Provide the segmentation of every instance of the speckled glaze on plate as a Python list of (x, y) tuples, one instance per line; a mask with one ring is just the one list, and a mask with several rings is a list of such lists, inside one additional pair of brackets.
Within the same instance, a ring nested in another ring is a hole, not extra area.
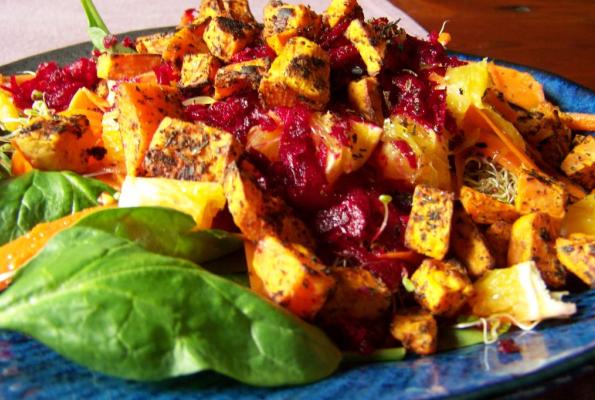
[[(589, 367), (595, 358), (595, 288), (585, 292), (570, 296), (569, 300), (578, 303), (578, 312), (570, 321), (548, 321), (532, 332), (512, 332), (506, 336), (514, 339), (521, 349), (520, 353), (508, 354), (499, 352), (496, 345), (477, 345), (422, 358), (411, 356), (400, 362), (381, 363), (341, 369), (328, 379), (306, 386), (272, 389), (248, 387), (216, 374), (207, 372), (159, 383), (141, 383), (124, 381), (93, 372), (74, 364), (26, 336), (0, 330), (0, 398), (56, 399), (60, 398), (157, 399), (215, 398), (220, 399), (325, 399), (350, 398), (397, 399), (479, 398), (496, 396), (520, 390), (522, 398), (539, 396), (557, 377), (572, 374), (580, 368)], [(514, 66), (530, 72), (542, 82), (549, 98), (566, 110), (578, 112), (595, 113), (595, 92), (551, 74), (525, 67)], [(91, 45), (81, 44), (20, 61), (0, 68), (0, 73), (7, 74), (25, 70), (34, 70), (39, 61), (54, 60), (64, 63), (88, 54)], [(459, 55), (463, 58), (478, 59), (472, 56)]]

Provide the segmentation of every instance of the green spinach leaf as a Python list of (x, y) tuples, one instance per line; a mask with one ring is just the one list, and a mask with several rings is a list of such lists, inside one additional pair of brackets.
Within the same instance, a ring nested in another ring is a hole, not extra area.
[(252, 385), (271, 386), (308, 383), (326, 377), (336, 369), (342, 355), (322, 332), (245, 288), (210, 273), (187, 261), (152, 253), (133, 242), (101, 230), (83, 226), (75, 226), (56, 235), (37, 256), (18, 272), (13, 283), (0, 297), (0, 327), (21, 331), (36, 338), (68, 358), (106, 374), (137, 380), (158, 380), (210, 369)]
[(70, 172), (49, 172), (33, 171), (20, 177), (0, 181), (0, 245), (1, 245), (22, 235), (41, 222), (48, 222), (98, 204), (97, 199), (102, 192), (115, 193), (111, 187), (97, 180), (85, 178)]
[(103, 52), (118, 53), (134, 53), (135, 51), (118, 43), (112, 47), (108, 48), (105, 47), (104, 40), (110, 33), (108, 28), (95, 6), (92, 0), (81, 0), (81, 3), (86, 15), (88, 22), (88, 33), (91, 41), (95, 48)]

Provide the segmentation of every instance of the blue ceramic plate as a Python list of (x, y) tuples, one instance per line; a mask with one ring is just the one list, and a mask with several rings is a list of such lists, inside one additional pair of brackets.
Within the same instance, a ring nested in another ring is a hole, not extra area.
[[(533, 332), (514, 332), (509, 334), (521, 348), (520, 353), (506, 354), (498, 351), (497, 345), (477, 345), (422, 358), (410, 357), (400, 362), (372, 364), (341, 370), (326, 380), (307, 386), (271, 389), (249, 387), (213, 373), (204, 373), (156, 384), (128, 382), (92, 372), (68, 361), (42, 345), (23, 335), (0, 331), (0, 398), (28, 398), (51, 399), (63, 398), (158, 399), (205, 398), (230, 399), (322, 399), (348, 398), (401, 399), (432, 399), (448, 397), (477, 398), (517, 392), (517, 397), (540, 396), (556, 378), (562, 376), (562, 380), (590, 366), (595, 358), (595, 289), (569, 297), (578, 304), (578, 313), (569, 321), (544, 323)], [(532, 73), (542, 82), (549, 97), (563, 109), (578, 112), (595, 113), (595, 93), (585, 88), (554, 75), (524, 67), (514, 66)], [(35, 68), (40, 61), (53, 59), (64, 63), (89, 53), (90, 45), (84, 44), (44, 54), (0, 68), (0, 73), (6, 74)], [(587, 388), (592, 387), (587, 378)]]

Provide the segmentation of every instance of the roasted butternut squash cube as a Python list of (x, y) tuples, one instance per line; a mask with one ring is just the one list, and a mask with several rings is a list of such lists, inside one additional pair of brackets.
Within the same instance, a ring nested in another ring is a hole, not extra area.
[(513, 205), (502, 202), (488, 195), (466, 186), (462, 186), (460, 190), (459, 199), (465, 210), (471, 217), (475, 223), (484, 224), (493, 224), (501, 221), (504, 222), (512, 223), (522, 215), (517, 211)]
[(201, 23), (210, 18), (221, 16), (227, 17), (247, 23), (254, 23), (255, 21), (250, 9), (248, 0), (203, 0), (199, 7), (199, 14), (193, 23)]
[(214, 79), (220, 64), (217, 58), (207, 53), (201, 54), (189, 54), (184, 56), (179, 87), (185, 89), (199, 89), (213, 83)]
[(508, 249), (511, 236), (512, 224), (504, 221), (500, 221), (490, 225), (484, 233), (485, 238), (488, 245), (495, 260), (495, 266), (502, 268), (507, 267), (508, 263), (507, 259), (508, 255)]
[(320, 312), (319, 317), (327, 322), (340, 321), (346, 319), (364, 319), (373, 320), (382, 316), (388, 309), (391, 304), (392, 294), (384, 283), (367, 270), (359, 267), (336, 267), (331, 269), (331, 273), (336, 281), (336, 286), (334, 291)]
[(451, 246), (457, 258), (465, 265), (470, 276), (476, 278), (481, 276), (488, 270), (494, 267), (495, 261), (487, 244), (485, 239), (471, 218), (461, 209), (455, 209), (451, 237)]
[(568, 194), (562, 185), (551, 178), (543, 174), (533, 170), (529, 171), (525, 170), (517, 176), (517, 184), (515, 200), (515, 209), (522, 214), (527, 214), (537, 212), (547, 213), (554, 218), (561, 219), (564, 217)]
[(156, 33), (151, 35), (141, 36), (135, 39), (135, 47), (138, 53), (143, 54), (155, 54), (162, 55), (166, 50), (173, 35), (173, 33)]
[(286, 4), (280, 1), (272, 1), (265, 7), (264, 14), (264, 23), (263, 36), (268, 45), (279, 55), (289, 39), (300, 36), (312, 40), (316, 40), (321, 29), (322, 22), (321, 17), (317, 14), (308, 6), (302, 4), (296, 5)]
[(255, 26), (227, 17), (215, 17), (210, 20), (207, 26), (203, 36), (205, 42), (211, 54), (226, 62), (230, 62), (234, 55), (242, 50), (252, 42), (257, 32)]
[(330, 67), (329, 56), (319, 45), (302, 37), (297, 37), (290, 40), (279, 55), (273, 62), (267, 76), (262, 79), (259, 88), (260, 97), (268, 108), (278, 106), (292, 107), (301, 102), (306, 104), (314, 109), (323, 109), (330, 99)]
[(161, 177), (173, 179), (207, 182), (223, 182), (225, 169), (229, 163), (235, 161), (242, 151), (241, 145), (231, 133), (198, 122), (192, 123), (165, 117), (153, 137), (143, 163), (142, 174), (148, 177)]
[(218, 100), (246, 90), (252, 90), (257, 91), (263, 76), (268, 70), (270, 66), (270, 62), (268, 58), (261, 58), (253, 60), (228, 65), (218, 70), (215, 79), (215, 92), (214, 97)]
[(239, 167), (237, 163), (230, 163), (226, 169), (224, 181), (224, 190), (228, 203), (228, 207), (235, 223), (247, 239), (255, 242), (262, 239), (268, 235), (273, 235), (287, 242), (300, 244), (313, 249), (315, 245), (313, 237), (302, 220), (296, 217), (292, 209), (280, 198), (267, 193), (257, 184), (257, 170), (249, 163), (243, 160)]
[(324, 13), (324, 19), (328, 25), (332, 28), (338, 24), (342, 19), (349, 15), (356, 10), (359, 6), (357, 0), (331, 0), (330, 4)]
[(443, 259), (448, 252), (450, 239), (453, 214), (454, 198), (453, 193), (444, 191), (425, 185), (418, 185), (415, 189), (412, 202), (412, 208), (405, 234), (405, 245), (409, 248), (427, 256), (437, 259)]
[(410, 278), (415, 287), (414, 296), (418, 303), (434, 315), (449, 316), (456, 315), (459, 310), (473, 294), (473, 286), (464, 268), (457, 261), (441, 261), (426, 258)]
[(25, 127), (20, 129), (12, 141), (13, 145), (18, 149), (33, 168), (50, 171), (57, 170), (68, 170), (83, 173), (89, 171), (89, 162), (94, 150), (101, 151), (105, 154), (105, 148), (96, 147), (99, 138), (92, 132), (88, 119), (83, 115), (75, 115), (68, 117), (62, 116), (54, 118), (35, 118)]
[(390, 328), (392, 336), (401, 342), (406, 349), (420, 355), (427, 355), (435, 353), (437, 349), (438, 339), (438, 328), (437, 323), (432, 314), (424, 310), (417, 308), (407, 308), (409, 309), (400, 310), (393, 316)]
[(119, 80), (130, 79), (142, 74), (152, 71), (161, 64), (161, 56), (156, 54), (113, 54), (105, 53), (100, 55), (97, 61), (97, 76), (102, 79)]
[(350, 82), (348, 88), (348, 95), (350, 103), (354, 109), (369, 121), (373, 122), (379, 126), (383, 126), (384, 118), (382, 107), (382, 100), (377, 79), (373, 77), (366, 77), (358, 81)]
[(154, 134), (162, 120), (167, 116), (178, 118), (182, 116), (182, 107), (180, 95), (177, 89), (167, 86), (151, 84), (122, 83), (117, 86), (115, 98), (115, 108), (117, 112), (117, 120), (122, 140), (127, 175), (136, 176), (151, 142)]
[(556, 252), (559, 261), (571, 272), (592, 288), (595, 287), (595, 236), (582, 234), (574, 234), (567, 238), (558, 238), (556, 241)]
[(274, 236), (265, 236), (257, 245), (252, 259), (253, 271), (260, 279), (269, 298), (302, 318), (312, 319), (324, 305), (335, 284), (335, 280), (327, 267), (320, 263), (312, 251), (301, 245), (282, 241)]
[(375, 76), (379, 74), (382, 68), (384, 56), (386, 48), (386, 41), (365, 23), (355, 18), (350, 24), (345, 33), (345, 35), (353, 44), (357, 49), (360, 54), (362, 59), (366, 65), (367, 71), (370, 76)]
[(163, 60), (170, 63), (179, 70), (182, 68), (183, 62), (185, 56), (191, 54), (208, 53), (209, 49), (200, 33), (200, 29), (194, 25), (190, 25), (180, 29), (175, 32), (169, 41), (165, 50), (162, 55)]
[(561, 165), (561, 169), (568, 177), (582, 185), (582, 186), (588, 190), (593, 190), (595, 187), (595, 136), (587, 135), (571, 151), (564, 159)]
[(125, 172), (125, 159), (123, 145), (118, 122), (117, 123), (118, 114), (117, 110), (111, 110), (104, 113), (102, 119), (102, 138), (103, 144), (107, 152), (106, 157), (107, 161), (112, 164), (115, 165), (120, 172)]
[(543, 279), (548, 287), (553, 288), (560, 288), (564, 286), (566, 282), (566, 272), (556, 257), (555, 241), (559, 233), (559, 223), (549, 215), (544, 213), (531, 213), (520, 218), (513, 224), (508, 252), (508, 265), (513, 265), (528, 261), (534, 261), (536, 266), (539, 270)]

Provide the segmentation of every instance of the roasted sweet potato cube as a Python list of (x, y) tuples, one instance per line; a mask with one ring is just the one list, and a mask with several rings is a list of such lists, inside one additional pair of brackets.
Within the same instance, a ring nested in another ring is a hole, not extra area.
[[(20, 129), (12, 141), (13, 145), (18, 149), (33, 168), (44, 170), (68, 170), (80, 173), (89, 172), (89, 160), (98, 141), (98, 137), (92, 132), (88, 119), (83, 115), (75, 115), (68, 117), (61, 116), (54, 118), (35, 118), (25, 127)], [(105, 153), (105, 149), (101, 150)]]
[(412, 208), (405, 234), (405, 245), (409, 248), (427, 256), (437, 259), (442, 259), (448, 253), (451, 231), (451, 227), (453, 212), (454, 194), (424, 185), (418, 185), (415, 189), (412, 202)]
[(209, 54), (203, 53), (201, 54), (191, 54), (184, 56), (179, 87), (186, 89), (200, 89), (212, 83), (214, 79), (220, 64), (217, 58)]
[(460, 190), (459, 199), (465, 210), (471, 217), (474, 222), (481, 224), (491, 224), (502, 221), (512, 223), (522, 215), (515, 209), (513, 205), (502, 202), (486, 194), (482, 193), (467, 186), (462, 186)]
[(245, 90), (252, 90), (257, 91), (262, 77), (266, 72), (270, 66), (270, 62), (268, 58), (262, 58), (228, 65), (218, 70), (215, 79), (215, 93), (214, 97), (217, 99), (222, 99)]
[(348, 93), (349, 101), (356, 111), (360, 113), (368, 120), (382, 127), (384, 120), (382, 105), (382, 100), (377, 79), (373, 77), (367, 77), (357, 81), (350, 82), (348, 88)]
[(269, 235), (274, 235), (285, 241), (300, 244), (310, 248), (314, 248), (315, 242), (310, 232), (302, 220), (296, 217), (292, 209), (280, 198), (267, 193), (257, 184), (257, 173), (254, 167), (244, 160), (239, 167), (237, 163), (230, 163), (226, 169), (224, 181), (224, 190), (228, 203), (228, 207), (235, 223), (247, 239), (255, 242)]
[(165, 51), (174, 33), (156, 33), (151, 35), (141, 36), (135, 39), (135, 47), (138, 53), (143, 54), (155, 54), (162, 55)]
[(426, 259), (414, 273), (411, 278), (415, 288), (414, 296), (418, 303), (434, 315), (449, 316), (456, 315), (459, 310), (473, 294), (473, 286), (464, 268), (457, 261), (442, 261), (430, 259)]
[(167, 116), (178, 118), (182, 116), (182, 108), (180, 95), (177, 89), (172, 87), (152, 84), (120, 83), (117, 88), (115, 98), (115, 108), (117, 112), (117, 121), (121, 135), (124, 152), (126, 171), (128, 175), (136, 176), (151, 142), (154, 134), (162, 120)]
[(580, 141), (564, 159), (561, 165), (562, 171), (569, 177), (580, 184), (588, 190), (593, 190), (595, 187), (595, 136), (587, 135)]
[(537, 212), (547, 213), (554, 218), (560, 219), (564, 217), (568, 193), (562, 185), (551, 178), (543, 174), (533, 170), (529, 171), (525, 170), (517, 176), (517, 185), (515, 199), (515, 206), (516, 210), (523, 214), (527, 214)]
[(250, 9), (248, 0), (203, 0), (199, 7), (199, 14), (193, 23), (201, 23), (210, 18), (221, 16), (227, 17), (247, 23), (254, 23), (255, 21)]
[(558, 260), (570, 271), (584, 282), (591, 287), (595, 287), (595, 236), (591, 235), (578, 234), (574, 234), (567, 238), (558, 238), (556, 241), (556, 249)]
[(356, 10), (359, 6), (357, 0), (331, 0), (330, 4), (324, 13), (324, 19), (328, 25), (332, 28), (340, 22), (344, 18), (349, 15)]
[(200, 29), (193, 25), (189, 25), (180, 29), (175, 32), (169, 41), (165, 50), (162, 55), (163, 60), (164, 60), (175, 66), (179, 70), (182, 68), (183, 62), (185, 56), (191, 54), (208, 53), (209, 50), (200, 33)]
[(312, 319), (323, 306), (335, 284), (335, 280), (327, 267), (320, 263), (312, 251), (301, 245), (282, 241), (274, 236), (266, 236), (257, 244), (252, 261), (253, 271), (260, 279), (269, 298), (302, 318)]
[(424, 310), (417, 308), (407, 308), (409, 309), (400, 310), (393, 316), (390, 329), (392, 336), (401, 342), (406, 349), (420, 355), (427, 355), (435, 353), (437, 349), (438, 337), (438, 330), (437, 323), (432, 314)]
[(97, 76), (102, 79), (119, 80), (130, 79), (147, 72), (150, 72), (161, 64), (161, 56), (156, 54), (113, 54), (105, 53), (100, 55), (97, 61)]
[(507, 267), (508, 263), (507, 259), (508, 255), (508, 250), (512, 228), (512, 224), (504, 221), (500, 221), (490, 225), (484, 233), (485, 238), (488, 245), (495, 260), (495, 266), (502, 268)]
[(207, 26), (203, 36), (205, 42), (211, 54), (226, 62), (230, 62), (234, 55), (242, 50), (252, 42), (257, 32), (256, 27), (234, 19), (226, 17), (216, 17), (211, 19)]
[(301, 102), (306, 104), (315, 109), (323, 109), (330, 99), (330, 66), (328, 54), (317, 44), (301, 36), (290, 40), (279, 55), (273, 62), (267, 76), (262, 79), (259, 89), (260, 97), (269, 108), (280, 106), (292, 107)]
[(328, 322), (339, 321), (346, 319), (364, 319), (373, 320), (382, 316), (387, 310), (391, 304), (392, 295), (390, 291), (383, 282), (370, 273), (368, 270), (358, 267), (336, 267), (331, 269), (331, 274), (336, 280), (336, 286), (334, 291), (320, 312), (319, 317)]
[(559, 232), (559, 222), (547, 214), (543, 213), (531, 213), (520, 218), (513, 224), (508, 252), (508, 265), (513, 265), (527, 261), (534, 261), (541, 274), (542, 277), (548, 287), (553, 288), (560, 288), (564, 286), (566, 282), (566, 272), (556, 257), (555, 242)]
[(345, 33), (345, 35), (353, 44), (357, 49), (360, 54), (362, 59), (366, 65), (367, 71), (370, 76), (375, 76), (379, 74), (382, 68), (386, 45), (386, 41), (365, 23), (355, 18), (350, 24)]
[(279, 55), (289, 39), (299, 36), (304, 37), (310, 40), (316, 40), (321, 29), (321, 17), (307, 6), (302, 4), (296, 5), (286, 4), (280, 1), (272, 1), (265, 7), (264, 14), (264, 23), (263, 36), (268, 45)]
[(470, 275), (475, 278), (479, 277), (488, 270), (494, 267), (495, 261), (487, 244), (485, 239), (471, 218), (461, 209), (454, 210), (454, 217), (452, 225), (451, 242), (451, 246), (456, 256), (466, 267)]
[(225, 169), (229, 163), (235, 161), (242, 150), (241, 145), (231, 133), (200, 123), (192, 123), (165, 117), (153, 137), (142, 166), (142, 172), (145, 176), (206, 182), (223, 182)]

